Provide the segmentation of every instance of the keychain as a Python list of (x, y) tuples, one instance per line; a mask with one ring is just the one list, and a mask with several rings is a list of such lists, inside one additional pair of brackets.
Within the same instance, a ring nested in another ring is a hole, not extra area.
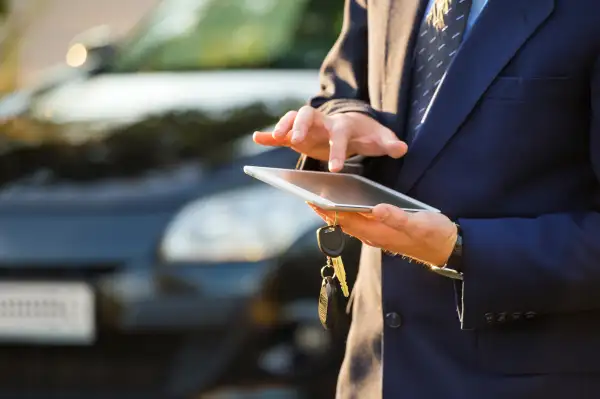
[[(348, 318), (345, 311), (345, 300), (349, 295), (344, 266), (341, 259), (341, 255), (345, 244), (344, 235), (339, 225), (337, 225), (337, 213), (336, 211), (334, 224), (330, 226), (325, 226), (317, 230), (317, 237), (320, 250), (327, 258), (327, 263), (321, 270), (322, 283), (320, 293), (318, 311), (320, 320), (324, 328), (328, 330), (333, 330), (347, 326), (347, 322)], [(340, 290), (343, 295), (340, 295)]]

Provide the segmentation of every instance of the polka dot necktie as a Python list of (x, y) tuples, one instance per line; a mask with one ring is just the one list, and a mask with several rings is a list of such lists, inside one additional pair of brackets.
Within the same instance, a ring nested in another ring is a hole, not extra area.
[(443, 11), (443, 26), (437, 25), (433, 14), (427, 16), (421, 25), (416, 42), (413, 65), (411, 88), (411, 99), (406, 141), (410, 143), (418, 134), (433, 97), (441, 82), (452, 59), (457, 52), (463, 37), (472, 3), (472, 0), (435, 0), (435, 4), (431, 8), (430, 14)]

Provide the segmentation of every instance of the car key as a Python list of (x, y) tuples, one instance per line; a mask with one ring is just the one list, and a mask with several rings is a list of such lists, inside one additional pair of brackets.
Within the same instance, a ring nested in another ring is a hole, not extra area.
[(345, 297), (349, 297), (349, 290), (347, 285), (345, 269), (341, 257), (344, 248), (345, 242), (343, 233), (339, 225), (335, 225), (331, 226), (325, 226), (317, 230), (317, 238), (319, 247), (322, 253), (326, 256), (333, 266), (335, 273), (334, 275), (340, 283), (342, 292)]

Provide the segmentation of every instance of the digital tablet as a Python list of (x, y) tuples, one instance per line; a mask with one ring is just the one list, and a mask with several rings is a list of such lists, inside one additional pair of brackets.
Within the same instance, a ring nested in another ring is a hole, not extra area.
[(244, 172), (251, 176), (275, 187), (296, 195), (302, 198), (307, 202), (325, 210), (348, 211), (369, 212), (377, 205), (383, 203), (390, 204), (410, 212), (426, 211), (439, 212), (439, 210), (405, 195), (358, 175), (337, 173), (274, 168), (254, 166), (244, 166)]

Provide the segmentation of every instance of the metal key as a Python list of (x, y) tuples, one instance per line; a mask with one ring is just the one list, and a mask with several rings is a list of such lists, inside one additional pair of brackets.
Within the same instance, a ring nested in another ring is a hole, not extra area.
[(342, 292), (345, 297), (349, 297), (349, 290), (347, 285), (345, 269), (341, 257), (344, 248), (345, 242), (343, 233), (338, 224), (333, 226), (325, 226), (317, 230), (317, 238), (319, 247), (322, 253), (330, 260), (335, 272), (335, 275), (340, 283)]

